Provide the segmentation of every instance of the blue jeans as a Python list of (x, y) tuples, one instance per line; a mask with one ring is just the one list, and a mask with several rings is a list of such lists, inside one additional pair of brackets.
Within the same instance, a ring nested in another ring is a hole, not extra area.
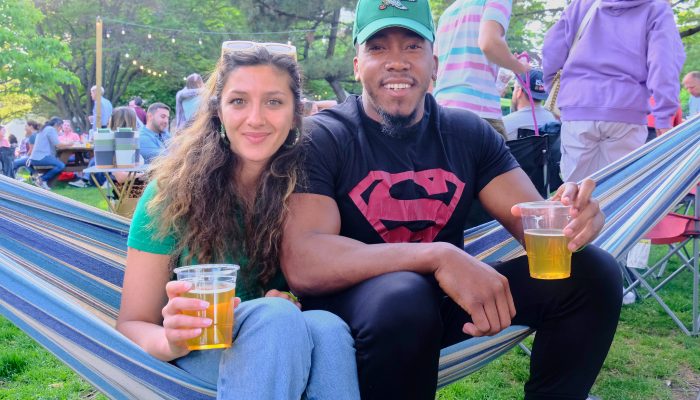
[(65, 167), (64, 163), (55, 157), (51, 156), (46, 156), (40, 160), (31, 160), (31, 164), (28, 168), (32, 176), (35, 172), (32, 167), (37, 166), (49, 166), (53, 167), (52, 169), (42, 175), (41, 179), (47, 182), (62, 172)]
[(234, 342), (230, 349), (194, 351), (172, 363), (205, 381), (217, 384), (217, 399), (299, 399), (303, 397), (310, 399), (360, 399), (356, 367), (354, 343), (347, 325), (337, 315), (324, 311), (312, 311), (302, 312), (293, 304), (287, 300), (279, 298), (260, 298), (242, 303), (235, 309)]

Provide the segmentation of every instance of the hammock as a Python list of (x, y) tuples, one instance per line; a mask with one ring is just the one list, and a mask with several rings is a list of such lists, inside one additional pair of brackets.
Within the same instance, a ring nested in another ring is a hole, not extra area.
[[(129, 221), (46, 191), (0, 176), (0, 313), (64, 362), (111, 399), (211, 399), (215, 397), (216, 388), (167, 363), (155, 359), (114, 329), (119, 304)], [(673, 207), (700, 178), (700, 118), (694, 118), (592, 176), (598, 183), (595, 195), (600, 201), (606, 216), (606, 228), (595, 243), (617, 257), (624, 253)], [(515, 345), (533, 331), (529, 327), (513, 326), (493, 337), (474, 338), (443, 349), (440, 356), (439, 386), (447, 385), (480, 368)], [(523, 254), (522, 248), (495, 222), (465, 231), (465, 250), (486, 261), (506, 260)]]

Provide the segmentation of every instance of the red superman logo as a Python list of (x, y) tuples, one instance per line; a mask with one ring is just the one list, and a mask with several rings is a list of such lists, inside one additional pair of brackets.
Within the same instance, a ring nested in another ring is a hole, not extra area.
[[(375, 230), (387, 243), (410, 242), (432, 242), (449, 220), (453, 213), (461, 197), (465, 184), (453, 173), (440, 169), (432, 169), (418, 172), (410, 171), (393, 174), (382, 171), (372, 171), (350, 191), (349, 196)], [(391, 191), (396, 185), (411, 183), (425, 191), (431, 198), (401, 199), (393, 197)], [(429, 222), (428, 227), (416, 230), (410, 229), (410, 224), (417, 221)], [(448, 201), (432, 197), (450, 194), (449, 183), (455, 186), (454, 191)]]

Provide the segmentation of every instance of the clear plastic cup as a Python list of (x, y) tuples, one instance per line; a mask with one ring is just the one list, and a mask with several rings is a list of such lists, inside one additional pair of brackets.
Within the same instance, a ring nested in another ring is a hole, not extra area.
[(232, 264), (205, 264), (205, 265), (183, 266), (175, 269), (178, 281), (186, 281), (192, 283), (192, 289), (181, 296), (195, 298), (209, 302), (209, 306), (206, 310), (190, 311), (183, 311), (183, 314), (203, 318), (210, 318), (213, 322), (211, 326), (202, 329), (202, 335), (187, 341), (187, 345), (190, 350), (199, 350), (231, 347), (234, 318), (234, 309), (235, 288), (237, 272), (240, 266)]
[(525, 246), (528, 258), (530, 276), (537, 279), (558, 279), (569, 278), (571, 271), (571, 252), (568, 248), (569, 239), (564, 236), (563, 230), (570, 221), (570, 207), (556, 201), (537, 201), (517, 204), (521, 211), (525, 240)]

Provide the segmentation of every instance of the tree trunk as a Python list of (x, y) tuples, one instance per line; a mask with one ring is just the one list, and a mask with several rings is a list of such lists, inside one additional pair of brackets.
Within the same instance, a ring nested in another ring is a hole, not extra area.
[(345, 91), (342, 86), (340, 82), (341, 81), (334, 77), (330, 77), (332, 78), (326, 78), (326, 80), (329, 84), (333, 90), (336, 96), (338, 103), (340, 103), (344, 102), (347, 96)]

